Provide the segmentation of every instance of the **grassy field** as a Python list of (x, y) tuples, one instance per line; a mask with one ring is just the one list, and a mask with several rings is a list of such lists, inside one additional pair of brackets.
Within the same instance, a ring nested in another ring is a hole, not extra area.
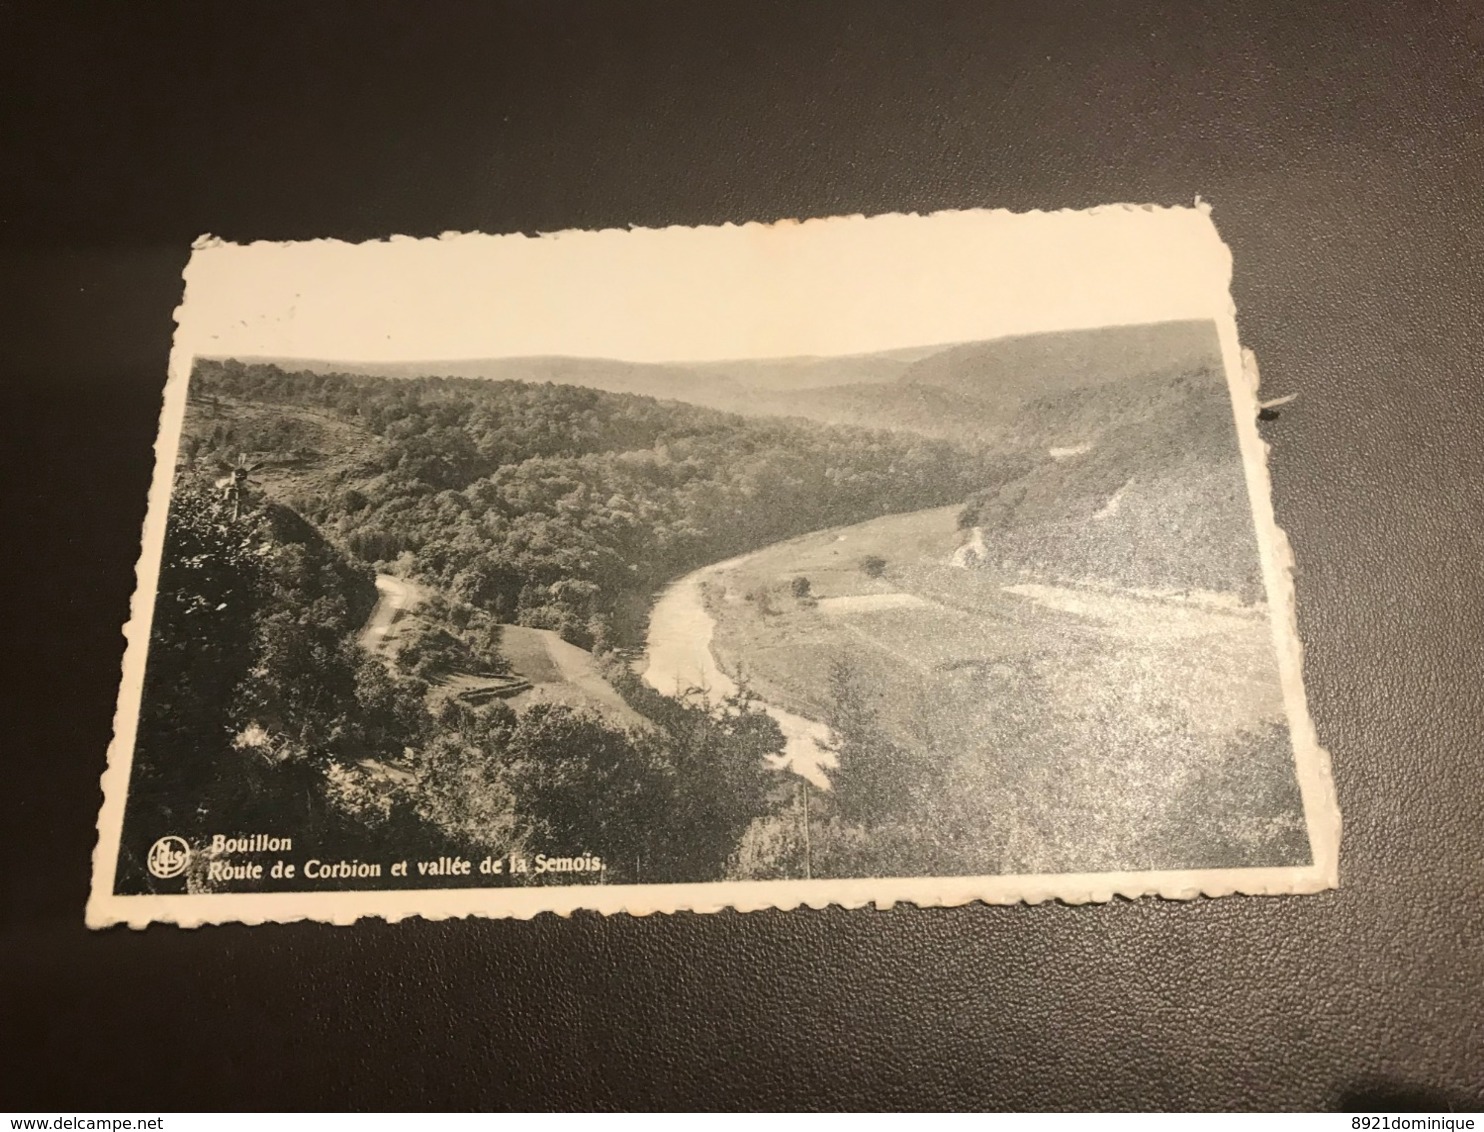
[(934, 761), (946, 784), (939, 796), (894, 815), (908, 855), (955, 873), (1287, 864), (1308, 854), (1265, 607), (1205, 598), (1154, 597), (1090, 586), (1051, 585), (1021, 574), (956, 568), (950, 559), (965, 536), (956, 526), (957, 508), (939, 508), (812, 534), (762, 551), (714, 578), (707, 590), (708, 607), (717, 621), (713, 647), (723, 670), (743, 676), (766, 700), (815, 719), (829, 720), (831, 669), (845, 663), (867, 691), (884, 729), (916, 758)]
[[(466, 672), (444, 672), (432, 682), (431, 696), (459, 695), (476, 702), (498, 697), (520, 712), (541, 702), (594, 711), (620, 726), (645, 726), (645, 721), (617, 693), (598, 670), (591, 653), (561, 640), (553, 631), (508, 625), (501, 628), (500, 653), (510, 662), (511, 675), (496, 677)], [(362, 646), (390, 662), (394, 660), (403, 640), (423, 622), (422, 610), (430, 591), (422, 585), (388, 575), (378, 576), (379, 601), (360, 636)], [(511, 695), (506, 690), (529, 685)]]
[(529, 681), (532, 687), (507, 701), (519, 711), (538, 703), (564, 704), (573, 708), (593, 710), (618, 726), (644, 728), (648, 723), (624, 701), (598, 670), (591, 653), (567, 642), (550, 630), (505, 625), (501, 634), (501, 652), (510, 661), (513, 671)]

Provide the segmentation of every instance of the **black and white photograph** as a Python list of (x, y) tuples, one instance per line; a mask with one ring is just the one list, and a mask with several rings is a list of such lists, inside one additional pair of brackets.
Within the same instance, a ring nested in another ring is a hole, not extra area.
[(1026, 900), (1313, 891), (1334, 886), (1339, 814), (1304, 699), (1287, 546), (1271, 517), (1254, 360), (1242, 356), (1227, 287), (1232, 265), (1205, 208), (1049, 214), (959, 213), (716, 228), (234, 247), (203, 238), (187, 268), (102, 816), (89, 923), (479, 915)]

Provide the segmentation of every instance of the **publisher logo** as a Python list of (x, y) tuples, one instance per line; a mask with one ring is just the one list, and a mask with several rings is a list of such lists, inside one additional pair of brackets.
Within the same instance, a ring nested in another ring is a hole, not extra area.
[(188, 844), (178, 836), (168, 835), (158, 839), (150, 848), (147, 858), (147, 869), (155, 878), (166, 879), (178, 876), (185, 871), (189, 860), (190, 852)]

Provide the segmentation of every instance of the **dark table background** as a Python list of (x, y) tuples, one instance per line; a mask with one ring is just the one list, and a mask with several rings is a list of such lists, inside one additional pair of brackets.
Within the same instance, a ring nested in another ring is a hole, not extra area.
[[(0, 1105), (52, 1110), (379, 1106), (1330, 1107), (1484, 1104), (1484, 644), (1484, 416), (1481, 412), (1484, 26), (1476, 4), (694, 3), (0, 5), (0, 234), (7, 646), (4, 655)], [(234, 240), (680, 224), (960, 207), (1059, 208), (1122, 201), (1188, 203), (1201, 194), (1235, 255), (1240, 331), (1263, 363), (1266, 395), (1299, 393), (1268, 425), (1278, 519), (1293, 539), (1312, 713), (1333, 759), (1345, 824), (1340, 891), (1315, 897), (1057, 905), (454, 922), (90, 932), (81, 927), (97, 809), (179, 278), (192, 238), (209, 231)]]

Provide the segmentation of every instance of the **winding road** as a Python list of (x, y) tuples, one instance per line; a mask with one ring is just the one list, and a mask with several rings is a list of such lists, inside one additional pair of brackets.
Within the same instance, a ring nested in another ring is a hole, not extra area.
[(392, 650), (388, 637), (401, 616), (421, 600), (421, 593), (415, 585), (403, 579), (387, 574), (378, 574), (375, 583), (378, 594), (378, 600), (360, 633), (358, 641), (362, 647), (375, 654), (385, 656)]

